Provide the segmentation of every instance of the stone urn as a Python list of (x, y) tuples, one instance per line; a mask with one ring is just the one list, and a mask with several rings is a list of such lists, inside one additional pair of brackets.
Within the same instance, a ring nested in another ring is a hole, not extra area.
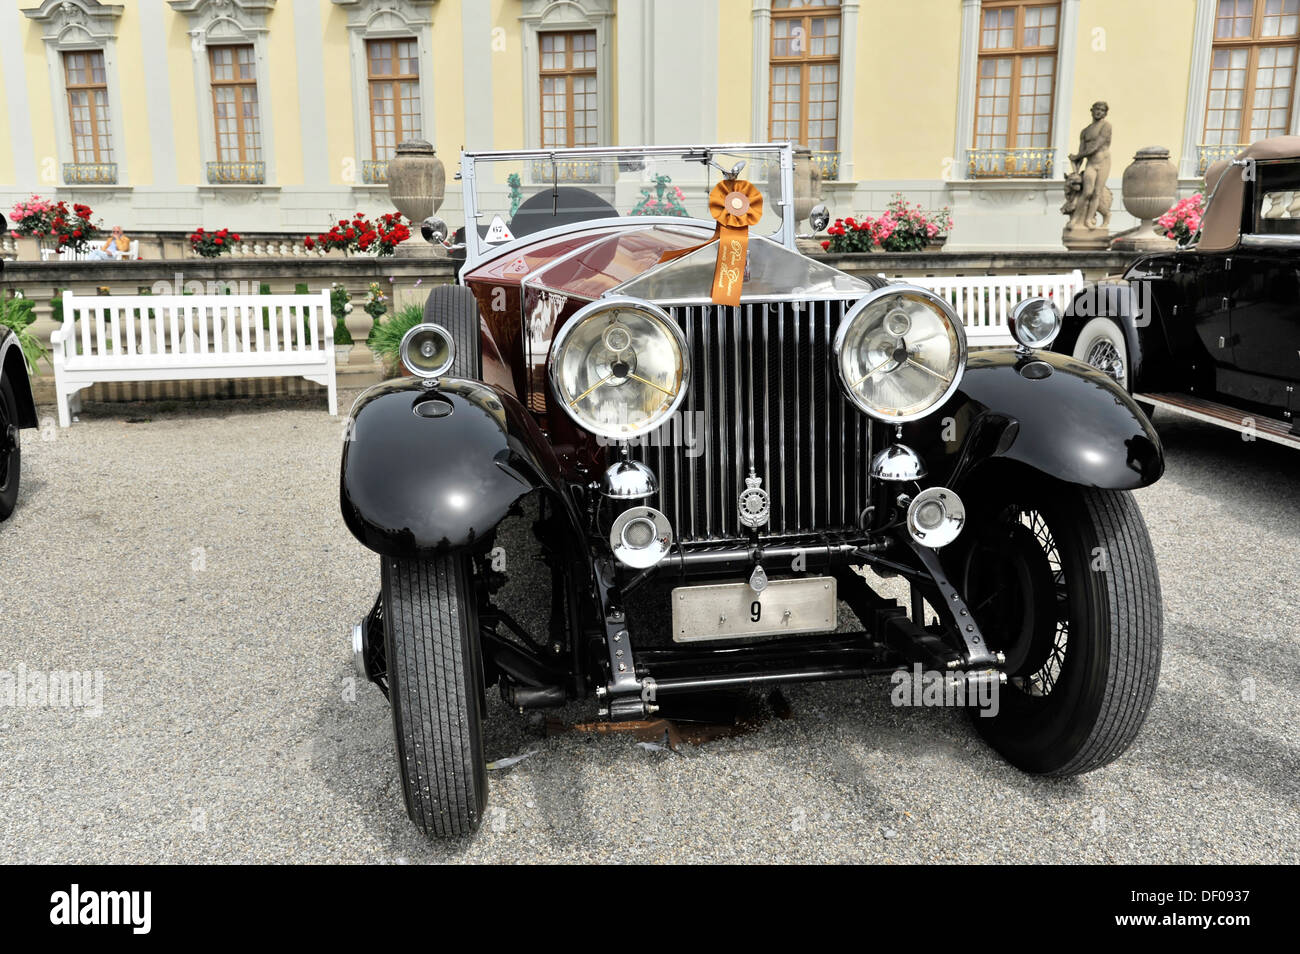
[(1172, 248), (1175, 243), (1154, 229), (1154, 220), (1165, 213), (1175, 203), (1178, 182), (1177, 169), (1170, 160), (1170, 152), (1166, 147), (1150, 146), (1139, 150), (1131, 163), (1124, 171), (1122, 181), (1122, 201), (1127, 211), (1140, 221), (1140, 226), (1117, 235), (1111, 243), (1111, 248), (1134, 251)]
[[(446, 180), (444, 165), (438, 157), (432, 144), (423, 140), (409, 140), (398, 145), (394, 159), (390, 160), (387, 172), (388, 193), (395, 207), (410, 221), (413, 233), (417, 232), (421, 223), (438, 211), (444, 200)], [(428, 258), (433, 250), (411, 240), (398, 247), (397, 255), (413, 254)]]

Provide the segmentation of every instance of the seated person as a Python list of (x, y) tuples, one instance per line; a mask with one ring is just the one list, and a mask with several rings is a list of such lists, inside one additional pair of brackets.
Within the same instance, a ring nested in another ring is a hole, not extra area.
[(130, 249), (130, 240), (124, 233), (121, 226), (115, 226), (110, 237), (99, 248), (90, 250), (89, 258), (93, 260), (121, 260)]

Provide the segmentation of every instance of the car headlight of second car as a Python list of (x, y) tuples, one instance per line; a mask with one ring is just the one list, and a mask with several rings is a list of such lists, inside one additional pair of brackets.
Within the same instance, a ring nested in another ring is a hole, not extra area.
[(965, 367), (967, 351), (964, 329), (950, 305), (928, 290), (912, 285), (888, 285), (865, 296), (850, 309), (838, 328), (833, 347), (834, 363), (844, 391), (853, 403), (870, 416), (895, 424), (921, 418), (940, 405), (957, 387)]
[(689, 365), (685, 338), (678, 324), (661, 308), (636, 298), (599, 299), (578, 311), (555, 336), (548, 365), (551, 388), (556, 399), (579, 426), (594, 434), (616, 439), (626, 439), (649, 433), (668, 420), (684, 399), (689, 380)]

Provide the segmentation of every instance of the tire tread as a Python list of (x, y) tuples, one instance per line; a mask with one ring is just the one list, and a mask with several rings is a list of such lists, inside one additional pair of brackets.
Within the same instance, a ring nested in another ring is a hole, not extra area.
[(390, 689), (399, 765), (410, 819), (429, 837), (460, 837), (474, 832), (480, 820), (486, 792), (481, 780), (483, 759), (477, 695), (481, 690), (470, 665), (468, 614), (461, 595), (466, 591), (466, 569), (457, 557), (439, 557), (429, 560), (384, 558), (385, 614), (391, 677)]
[(1091, 521), (1107, 560), (1104, 585), (1107, 629), (1111, 634), (1103, 699), (1093, 729), (1073, 757), (1048, 775), (1069, 776), (1092, 771), (1118, 758), (1133, 743), (1154, 701), (1160, 667), (1163, 622), (1160, 586), (1154, 553), (1144, 522), (1135, 500), (1129, 492), (1086, 490), (1082, 492), (1082, 504)]

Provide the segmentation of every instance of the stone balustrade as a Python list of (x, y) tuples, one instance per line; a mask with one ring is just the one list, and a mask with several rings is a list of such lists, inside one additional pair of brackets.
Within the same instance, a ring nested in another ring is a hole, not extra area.
[[(325, 258), (343, 260), (352, 257), (369, 259), (375, 257), (370, 255), (349, 256), (340, 251), (307, 250), (303, 244), (304, 234), (279, 234), (241, 234), (241, 241), (231, 244), (230, 250), (222, 259), (275, 258), (312, 259)], [(140, 242), (140, 258), (147, 261), (162, 260), (169, 262), (178, 260), (203, 261), (190, 247), (189, 233), (169, 232), (131, 232), (129, 237)], [(28, 237), (15, 237), (7, 233), (0, 236), (0, 261), (40, 261), (40, 245), (36, 239)], [(92, 240), (96, 245), (107, 239), (107, 232)]]
[[(50, 335), (57, 326), (53, 318), (53, 302), (63, 289), (90, 296), (105, 288), (112, 294), (165, 293), (221, 293), (223, 282), (236, 294), (292, 294), (302, 285), (314, 292), (340, 282), (352, 294), (353, 310), (347, 324), (355, 341), (364, 341), (373, 323), (361, 308), (370, 282), (379, 282), (388, 291), (394, 311), (409, 303), (422, 303), (433, 285), (455, 281), (458, 264), (446, 258), (401, 256), (380, 259), (366, 256), (270, 254), (275, 243), (263, 237), (248, 240), (249, 253), (216, 259), (176, 258), (121, 262), (8, 261), (0, 272), (0, 295), (20, 294), (35, 301), (34, 333), (47, 349)], [(825, 254), (818, 247), (806, 249), (818, 259), (851, 274), (883, 274), (891, 278), (974, 275), (1067, 273), (1079, 269), (1090, 281), (1122, 271), (1134, 256), (1115, 252), (954, 252)], [(347, 359), (351, 366), (370, 361), (363, 351)]]

